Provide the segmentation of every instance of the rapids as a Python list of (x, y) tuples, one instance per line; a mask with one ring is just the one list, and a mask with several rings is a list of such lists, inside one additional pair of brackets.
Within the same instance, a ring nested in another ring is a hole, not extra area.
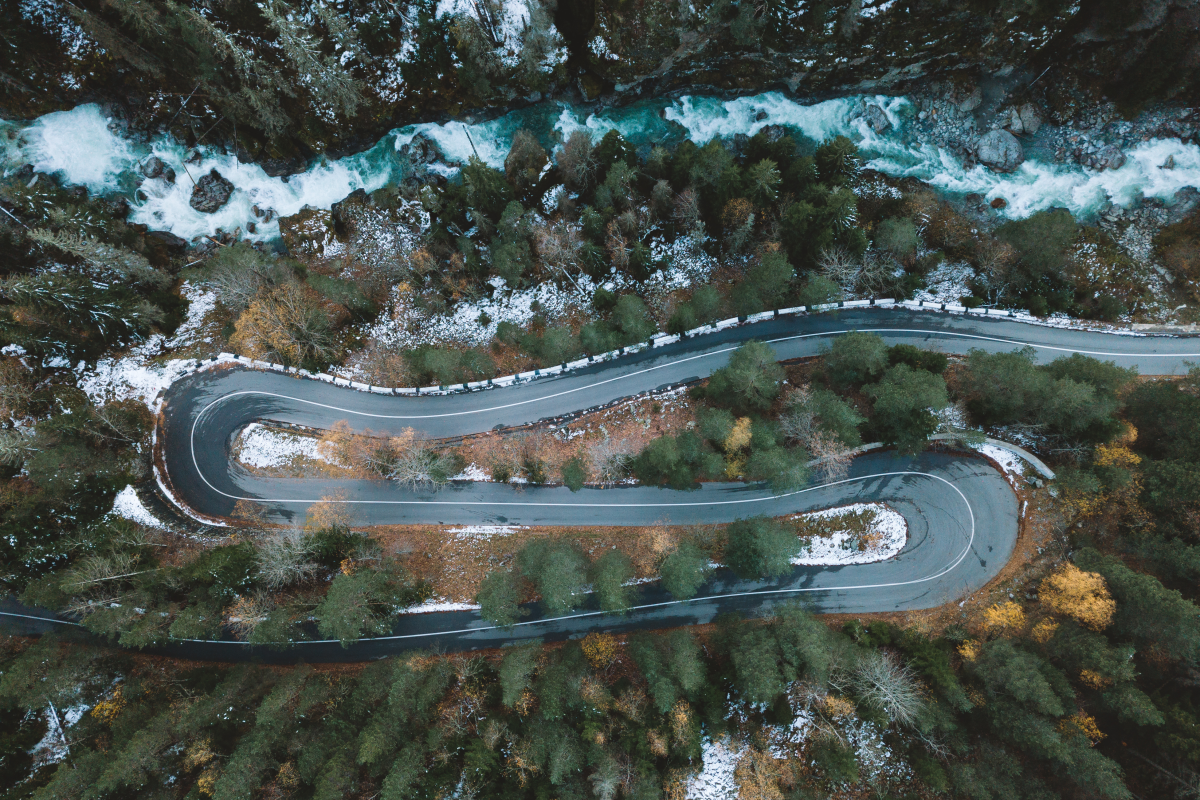
[[(130, 220), (189, 239), (256, 223), (255, 240), (271, 240), (279, 236), (278, 221), (264, 222), (252, 212), (253, 205), (285, 217), (307, 206), (326, 208), (360, 187), (370, 192), (402, 178), (405, 167), (399, 149), (420, 134), (436, 142), (448, 161), (464, 162), (474, 153), (492, 166), (501, 166), (515, 130), (528, 128), (550, 147), (577, 128), (591, 130), (596, 137), (613, 128), (637, 146), (688, 138), (700, 145), (714, 138), (753, 133), (770, 124), (791, 128), (809, 149), (829, 136), (847, 135), (858, 143), (868, 167), (889, 175), (914, 177), (953, 197), (977, 192), (988, 199), (1003, 197), (1008, 203), (1001, 213), (1017, 219), (1049, 207), (1064, 207), (1085, 219), (1109, 203), (1126, 206), (1143, 196), (1169, 201), (1180, 188), (1200, 186), (1200, 147), (1169, 139), (1150, 139), (1125, 152), (1128, 160), (1120, 169), (1098, 172), (1073, 164), (1046, 163), (1030, 157), (1014, 174), (995, 173), (980, 165), (967, 170), (949, 150), (916, 141), (910, 131), (916, 108), (904, 97), (853, 96), (806, 105), (772, 92), (729, 100), (698, 96), (640, 101), (625, 107), (592, 114), (553, 100), (480, 123), (425, 123), (392, 130), (366, 151), (336, 160), (319, 159), (304, 172), (284, 178), (270, 177), (258, 165), (242, 163), (218, 147), (188, 148), (166, 135), (142, 144), (122, 136), (96, 104), (48, 114), (24, 126), (0, 121), (0, 168), (7, 173), (26, 164), (97, 195), (122, 194), (130, 200)], [(212, 215), (197, 212), (188, 205), (193, 181), (214, 167), (236, 187), (228, 204)], [(140, 163), (154, 154), (177, 172), (175, 184), (151, 178), (138, 185)], [(893, 127), (880, 136), (872, 132), (861, 112), (868, 101), (882, 106)], [(1160, 168), (1171, 158), (1175, 169)]]

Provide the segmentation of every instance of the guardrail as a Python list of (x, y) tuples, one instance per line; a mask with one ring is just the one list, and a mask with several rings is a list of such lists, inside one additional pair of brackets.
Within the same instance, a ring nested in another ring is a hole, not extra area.
[(222, 353), (210, 360), (200, 360), (198, 370), (222, 363), (237, 362), (254, 368), (290, 374), (370, 393), (398, 396), (421, 396), (455, 394), (518, 384), (591, 366), (618, 358), (720, 331), (782, 317), (830, 312), (851, 308), (902, 308), (910, 310), (1007, 319), (1035, 324), (1041, 321), (1027, 312), (987, 308), (969, 308), (957, 304), (884, 298), (871, 300), (853, 300), (807, 307), (799, 306), (726, 319), (692, 329), (679, 334), (655, 333), (648, 340), (607, 352), (554, 366), (522, 373), (462, 384), (421, 387), (380, 387), (322, 373), (312, 373), (306, 370), (256, 360), (230, 353)]

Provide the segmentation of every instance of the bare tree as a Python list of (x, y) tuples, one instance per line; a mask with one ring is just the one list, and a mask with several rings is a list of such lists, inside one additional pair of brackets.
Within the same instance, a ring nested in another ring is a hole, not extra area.
[(705, 239), (704, 225), (702, 220), (698, 194), (692, 188), (687, 188), (676, 197), (674, 219), (681, 229), (695, 241), (697, 246)]
[(423, 440), (414, 439), (408, 447), (397, 453), (389, 471), (387, 477), (413, 489), (424, 488), (436, 488), (445, 484), (451, 478), (454, 467), (454, 459), (450, 454), (436, 450)]
[(571, 133), (556, 154), (556, 162), (568, 187), (575, 190), (581, 190), (586, 186), (595, 170), (596, 165), (592, 156), (593, 150), (591, 136), (588, 131), (580, 129)]
[(11, 467), (21, 467), (28, 455), (36, 450), (33, 444), (32, 432), (28, 429), (23, 428), (0, 430), (0, 462)]
[(915, 676), (911, 669), (890, 654), (882, 651), (872, 651), (859, 660), (853, 673), (852, 681), (858, 695), (863, 702), (874, 707), (885, 714), (894, 722), (907, 726), (913, 725), (921, 711), (925, 702)]
[(624, 477), (629, 463), (639, 450), (636, 443), (626, 438), (617, 439), (607, 436), (605, 438), (591, 444), (588, 449), (588, 455), (592, 471), (601, 483), (612, 483)]
[(298, 528), (287, 528), (274, 532), (262, 541), (258, 549), (258, 559), (259, 575), (269, 589), (278, 589), (302, 581), (315, 573), (317, 565), (308, 560), (311, 553), (311, 543), (304, 531)]
[(785, 408), (779, 419), (780, 429), (786, 439), (808, 447), (808, 442), (812, 435), (817, 429), (815, 415), (810, 405), (811, 397), (811, 389), (806, 385), (792, 390), (785, 399)]
[(268, 595), (262, 592), (251, 595), (243, 595), (229, 608), (228, 619), (231, 627), (237, 635), (244, 639), (248, 638), (261, 623), (265, 621), (270, 612), (274, 609), (275, 605)]
[(574, 277), (581, 269), (581, 253), (584, 242), (578, 225), (561, 220), (557, 222), (539, 222), (533, 229), (533, 237), (538, 254), (545, 266), (554, 273), (565, 277), (578, 287)]
[(818, 266), (823, 276), (829, 279), (844, 289), (851, 289), (856, 281), (861, 266), (859, 260), (849, 251), (842, 246), (826, 247), (821, 250), (818, 259)]
[(818, 478), (823, 483), (833, 483), (843, 480), (847, 477), (853, 454), (834, 434), (818, 430), (809, 437), (807, 448), (815, 462)]

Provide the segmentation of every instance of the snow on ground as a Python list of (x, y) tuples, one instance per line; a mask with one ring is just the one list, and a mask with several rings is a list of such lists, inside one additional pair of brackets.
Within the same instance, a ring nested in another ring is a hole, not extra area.
[(64, 727), (70, 728), (80, 720), (90, 707), (86, 705), (75, 705), (60, 712), (49, 706), (43, 713), (47, 724), (46, 734), (29, 752), (34, 758), (34, 763), (40, 766), (56, 763), (63, 760), (70, 753)]
[(926, 288), (915, 293), (913, 298), (920, 301), (958, 304), (961, 298), (973, 294), (967, 284), (976, 275), (974, 270), (967, 262), (942, 262), (926, 276)]
[(432, 598), (423, 603), (400, 609), (400, 613), (414, 614), (451, 611), (464, 611), (477, 610), (481, 607), (477, 604), (450, 601), (446, 598)]
[(999, 464), (1006, 475), (1022, 477), (1025, 471), (1025, 462), (1021, 457), (1010, 451), (994, 445), (984, 443), (975, 447), (978, 452)]
[(445, 532), (456, 534), (456, 540), (483, 540), (511, 535), (526, 526), (508, 526), (500, 525), (496, 526), (478, 525), (476, 526), (468, 526), (449, 528)]
[(836, 565), (869, 563), (886, 560), (900, 552), (907, 540), (907, 524), (903, 516), (881, 503), (859, 503), (795, 516), (791, 519), (818, 520), (835, 520), (857, 514), (866, 513), (874, 514), (863, 535), (847, 530), (838, 530), (829, 536), (813, 536), (800, 556), (792, 559), (791, 563), (798, 565)]
[(461, 472), (457, 475), (453, 476), (450, 480), (461, 481), (491, 481), (492, 477), (490, 471), (472, 462)]
[(689, 779), (686, 786), (686, 800), (734, 800), (738, 795), (738, 788), (733, 776), (737, 764), (746, 746), (727, 737), (720, 737), (715, 741), (705, 736), (701, 743), (703, 765), (701, 771)]
[(251, 423), (245, 427), (239, 436), (234, 447), (235, 456), (238, 462), (254, 468), (265, 468), (289, 466), (294, 465), (298, 459), (305, 459), (328, 462), (332, 461), (318, 439), (266, 427), (258, 423)]
[[(200, 335), (202, 327), (207, 317), (215, 308), (217, 299), (216, 292), (210, 289), (204, 289), (185, 280), (180, 289), (182, 297), (189, 303), (186, 317), (167, 344), (168, 347), (175, 348), (194, 344)], [(203, 339), (204, 342), (211, 342), (211, 336)]]
[[(196, 366), (194, 359), (172, 359), (161, 362), (151, 361), (169, 349), (195, 344), (201, 333), (206, 317), (215, 307), (216, 293), (185, 282), (181, 289), (182, 296), (189, 301), (187, 316), (170, 340), (159, 334), (154, 335), (122, 357), (107, 357), (99, 359), (94, 368), (82, 371), (77, 383), (97, 406), (113, 400), (135, 399), (145, 403), (154, 412), (158, 411), (157, 395)], [(202, 340), (208, 343), (211, 337)]]
[(144, 505), (136, 493), (132, 485), (128, 485), (116, 495), (110, 514), (122, 518), (126, 519), (147, 527), (162, 528), (165, 524), (154, 516)]
[(134, 348), (124, 357), (106, 357), (98, 360), (94, 368), (83, 371), (78, 378), (78, 385), (96, 405), (117, 400), (135, 399), (144, 403), (156, 414), (158, 409), (157, 395), (176, 380), (191, 371), (197, 363), (192, 359), (173, 359), (160, 363), (151, 363), (150, 359), (162, 353), (166, 342), (162, 335), (156, 334), (141, 345)]
[(493, 279), (497, 287), (494, 297), (457, 305), (449, 314), (430, 314), (414, 307), (411, 296), (397, 296), (390, 311), (367, 329), (367, 335), (381, 343), (395, 347), (414, 347), (424, 344), (457, 343), (468, 345), (484, 345), (494, 338), (498, 324), (507, 321), (523, 327), (539, 314), (551, 320), (561, 317), (571, 309), (587, 307), (596, 288), (586, 276), (579, 276), (579, 286), (564, 290), (549, 281), (528, 289), (507, 291), (502, 278)]

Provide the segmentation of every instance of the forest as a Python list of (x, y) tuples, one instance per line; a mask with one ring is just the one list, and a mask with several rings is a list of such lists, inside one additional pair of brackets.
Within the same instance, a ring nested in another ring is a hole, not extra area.
[[(745, 340), (713, 374), (588, 417), (580, 439), (542, 425), (444, 441), (339, 426), (287, 434), (323, 458), (260, 469), (268, 477), (345, 476), (427, 493), (465, 479), (577, 492), (633, 484), (687, 492), (730, 480), (781, 493), (848, 479), (860, 447), (876, 442), (905, 459), (930, 451), (975, 460), (985, 436), (1021, 444), (1052, 467), (1056, 478), (1004, 473), (1022, 509), (1021, 546), (1010, 568), (981, 591), (927, 612), (824, 614), (798, 600), (685, 628), (612, 633), (462, 652), (419, 647), (362, 663), (297, 664), (300, 642), (370, 643), (459, 583), (455, 602), (509, 632), (529, 618), (596, 611), (620, 624), (651, 590), (690, 602), (715, 578), (765, 582), (785, 577), (825, 533), (810, 518), (751, 516), (728, 524), (523, 530), (448, 578), (438, 550), (396, 544), (449, 535), (437, 525), (400, 532), (356, 526), (330, 497), (283, 526), (245, 500), (219, 530), (155, 505), (149, 518), (120, 512), (122, 497), (161, 495), (161, 389), (184, 374), (180, 363), (226, 352), (378, 386), (442, 388), (599, 356), (737, 317), (797, 307), (886, 298), (1026, 312), (1040, 324), (1122, 330), (1165, 308), (1193, 315), (1200, 298), (1200, 210), (1147, 202), (1118, 223), (1056, 207), (1026, 215), (869, 168), (856, 140), (770, 125), (752, 135), (632, 143), (617, 130), (515, 131), (503, 162), (450, 162), (431, 139), (412, 137), (401, 179), (278, 219), (280, 239), (263, 242), (250, 227), (187, 240), (133, 220), (125, 194), (92, 192), (23, 164), (0, 175), (0, 572), (6, 597), (76, 624), (54, 634), (0, 638), (0, 798), (630, 798), (1074, 800), (1196, 796), (1200, 791), (1200, 365), (1179, 376), (1141, 375), (1098, 354), (1042, 357), (1030, 347), (951, 354), (857, 330), (830, 340), (817, 356), (782, 362), (769, 341)], [(1031, 73), (1015, 96), (1058, 124), (1083, 126), (1088, 108), (1106, 102), (1126, 116), (1194, 100), (1197, 24), (1183, 4), (1030, 2), (866, 3), (508, 3), (39, 1), (0, 8), (0, 106), (6, 119), (30, 118), (87, 102), (107, 103), (132, 140), (171, 134), (193, 154), (213, 147), (277, 176), (367, 147), (400, 123), (493, 114), (549, 99), (613, 102), (698, 85), (738, 92), (795, 82), (813, 96), (901, 74), (879, 91), (941, 80), (966, 95), (962, 62), (997, 73), (1021, 55)], [(179, 645), (218, 639), (248, 643), (259, 657), (237, 665), (185, 660)], [(275, 222), (255, 204), (255, 225)]]

